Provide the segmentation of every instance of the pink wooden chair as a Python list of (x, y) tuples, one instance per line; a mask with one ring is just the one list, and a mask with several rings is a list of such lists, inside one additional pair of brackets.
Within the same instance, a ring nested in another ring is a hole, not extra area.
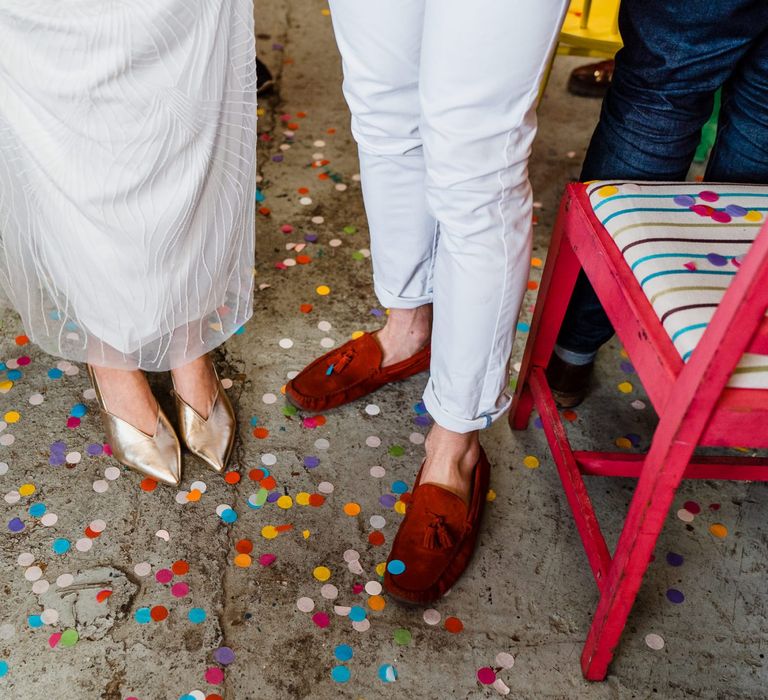
[[(595, 183), (569, 185), (562, 201), (549, 252), (509, 419), (513, 429), (525, 429), (536, 406), (599, 591), (599, 601), (582, 654), (582, 669), (586, 679), (603, 681), (679, 484), (683, 478), (768, 481), (768, 459), (695, 456), (697, 446), (768, 448), (768, 263), (768, 224), (763, 225), (768, 204), (768, 187), (735, 185)], [(583, 267), (603, 304), (657, 414), (658, 423), (647, 455), (572, 451), (548, 384), (545, 373), (579, 269)], [(583, 475), (632, 477), (639, 479), (614, 554), (609, 552), (583, 480)]]

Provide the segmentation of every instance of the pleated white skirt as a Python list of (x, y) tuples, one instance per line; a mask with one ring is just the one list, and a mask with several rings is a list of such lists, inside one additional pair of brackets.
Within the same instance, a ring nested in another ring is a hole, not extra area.
[(252, 0), (5, 0), (0, 5), (0, 286), (21, 317), (29, 338), (53, 355), (103, 365), (161, 371), (182, 365), (221, 344), (247, 321), (252, 312), (254, 227), (256, 87)]

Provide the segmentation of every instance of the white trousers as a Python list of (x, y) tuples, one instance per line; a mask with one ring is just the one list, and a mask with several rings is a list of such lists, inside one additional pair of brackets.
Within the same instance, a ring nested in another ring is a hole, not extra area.
[(508, 365), (517, 317), (528, 280), (532, 231), (532, 203), (527, 164), (536, 130), (535, 107), (539, 88), (568, 3), (561, 0), (330, 0), (334, 29), (343, 60), (344, 92), (352, 114), (352, 130), (359, 147), (364, 200), (370, 229), (375, 289), (380, 302), (388, 308), (412, 308), (433, 303), (432, 366), (423, 401), (435, 421), (451, 431), (466, 432), (487, 427), (508, 408)]

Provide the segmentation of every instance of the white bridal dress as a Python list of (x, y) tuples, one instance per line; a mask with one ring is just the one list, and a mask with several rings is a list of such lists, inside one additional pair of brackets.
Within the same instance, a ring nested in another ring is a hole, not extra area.
[(182, 365), (217, 346), (242, 326), (252, 313), (255, 165), (256, 83), (252, 0), (1, 0), (0, 5), (0, 287), (21, 316), (29, 338), (51, 354), (93, 364), (161, 371)]

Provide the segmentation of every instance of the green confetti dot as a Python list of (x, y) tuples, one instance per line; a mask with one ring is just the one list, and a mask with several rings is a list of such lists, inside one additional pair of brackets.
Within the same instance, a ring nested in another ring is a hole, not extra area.
[(402, 446), (398, 445), (392, 445), (388, 451), (389, 455), (394, 457), (398, 457), (402, 456), (405, 452), (405, 450)]
[(283, 407), (283, 414), (286, 416), (293, 416), (297, 414), (298, 413), (298, 409), (294, 406), (289, 404)]
[(69, 628), (62, 633), (59, 643), (60, 646), (65, 647), (71, 647), (75, 645), (79, 639), (78, 633), (75, 629)]
[(357, 228), (356, 227), (352, 225), (348, 225), (343, 228), (344, 233), (351, 234), (353, 234), (357, 232)]
[(394, 639), (397, 644), (402, 645), (408, 645), (412, 640), (412, 635), (410, 631), (401, 627), (400, 629), (395, 630), (394, 635)]
[(353, 259), (357, 261), (361, 261), (365, 259), (365, 257), (360, 251), (356, 251), (352, 253), (352, 255)]

